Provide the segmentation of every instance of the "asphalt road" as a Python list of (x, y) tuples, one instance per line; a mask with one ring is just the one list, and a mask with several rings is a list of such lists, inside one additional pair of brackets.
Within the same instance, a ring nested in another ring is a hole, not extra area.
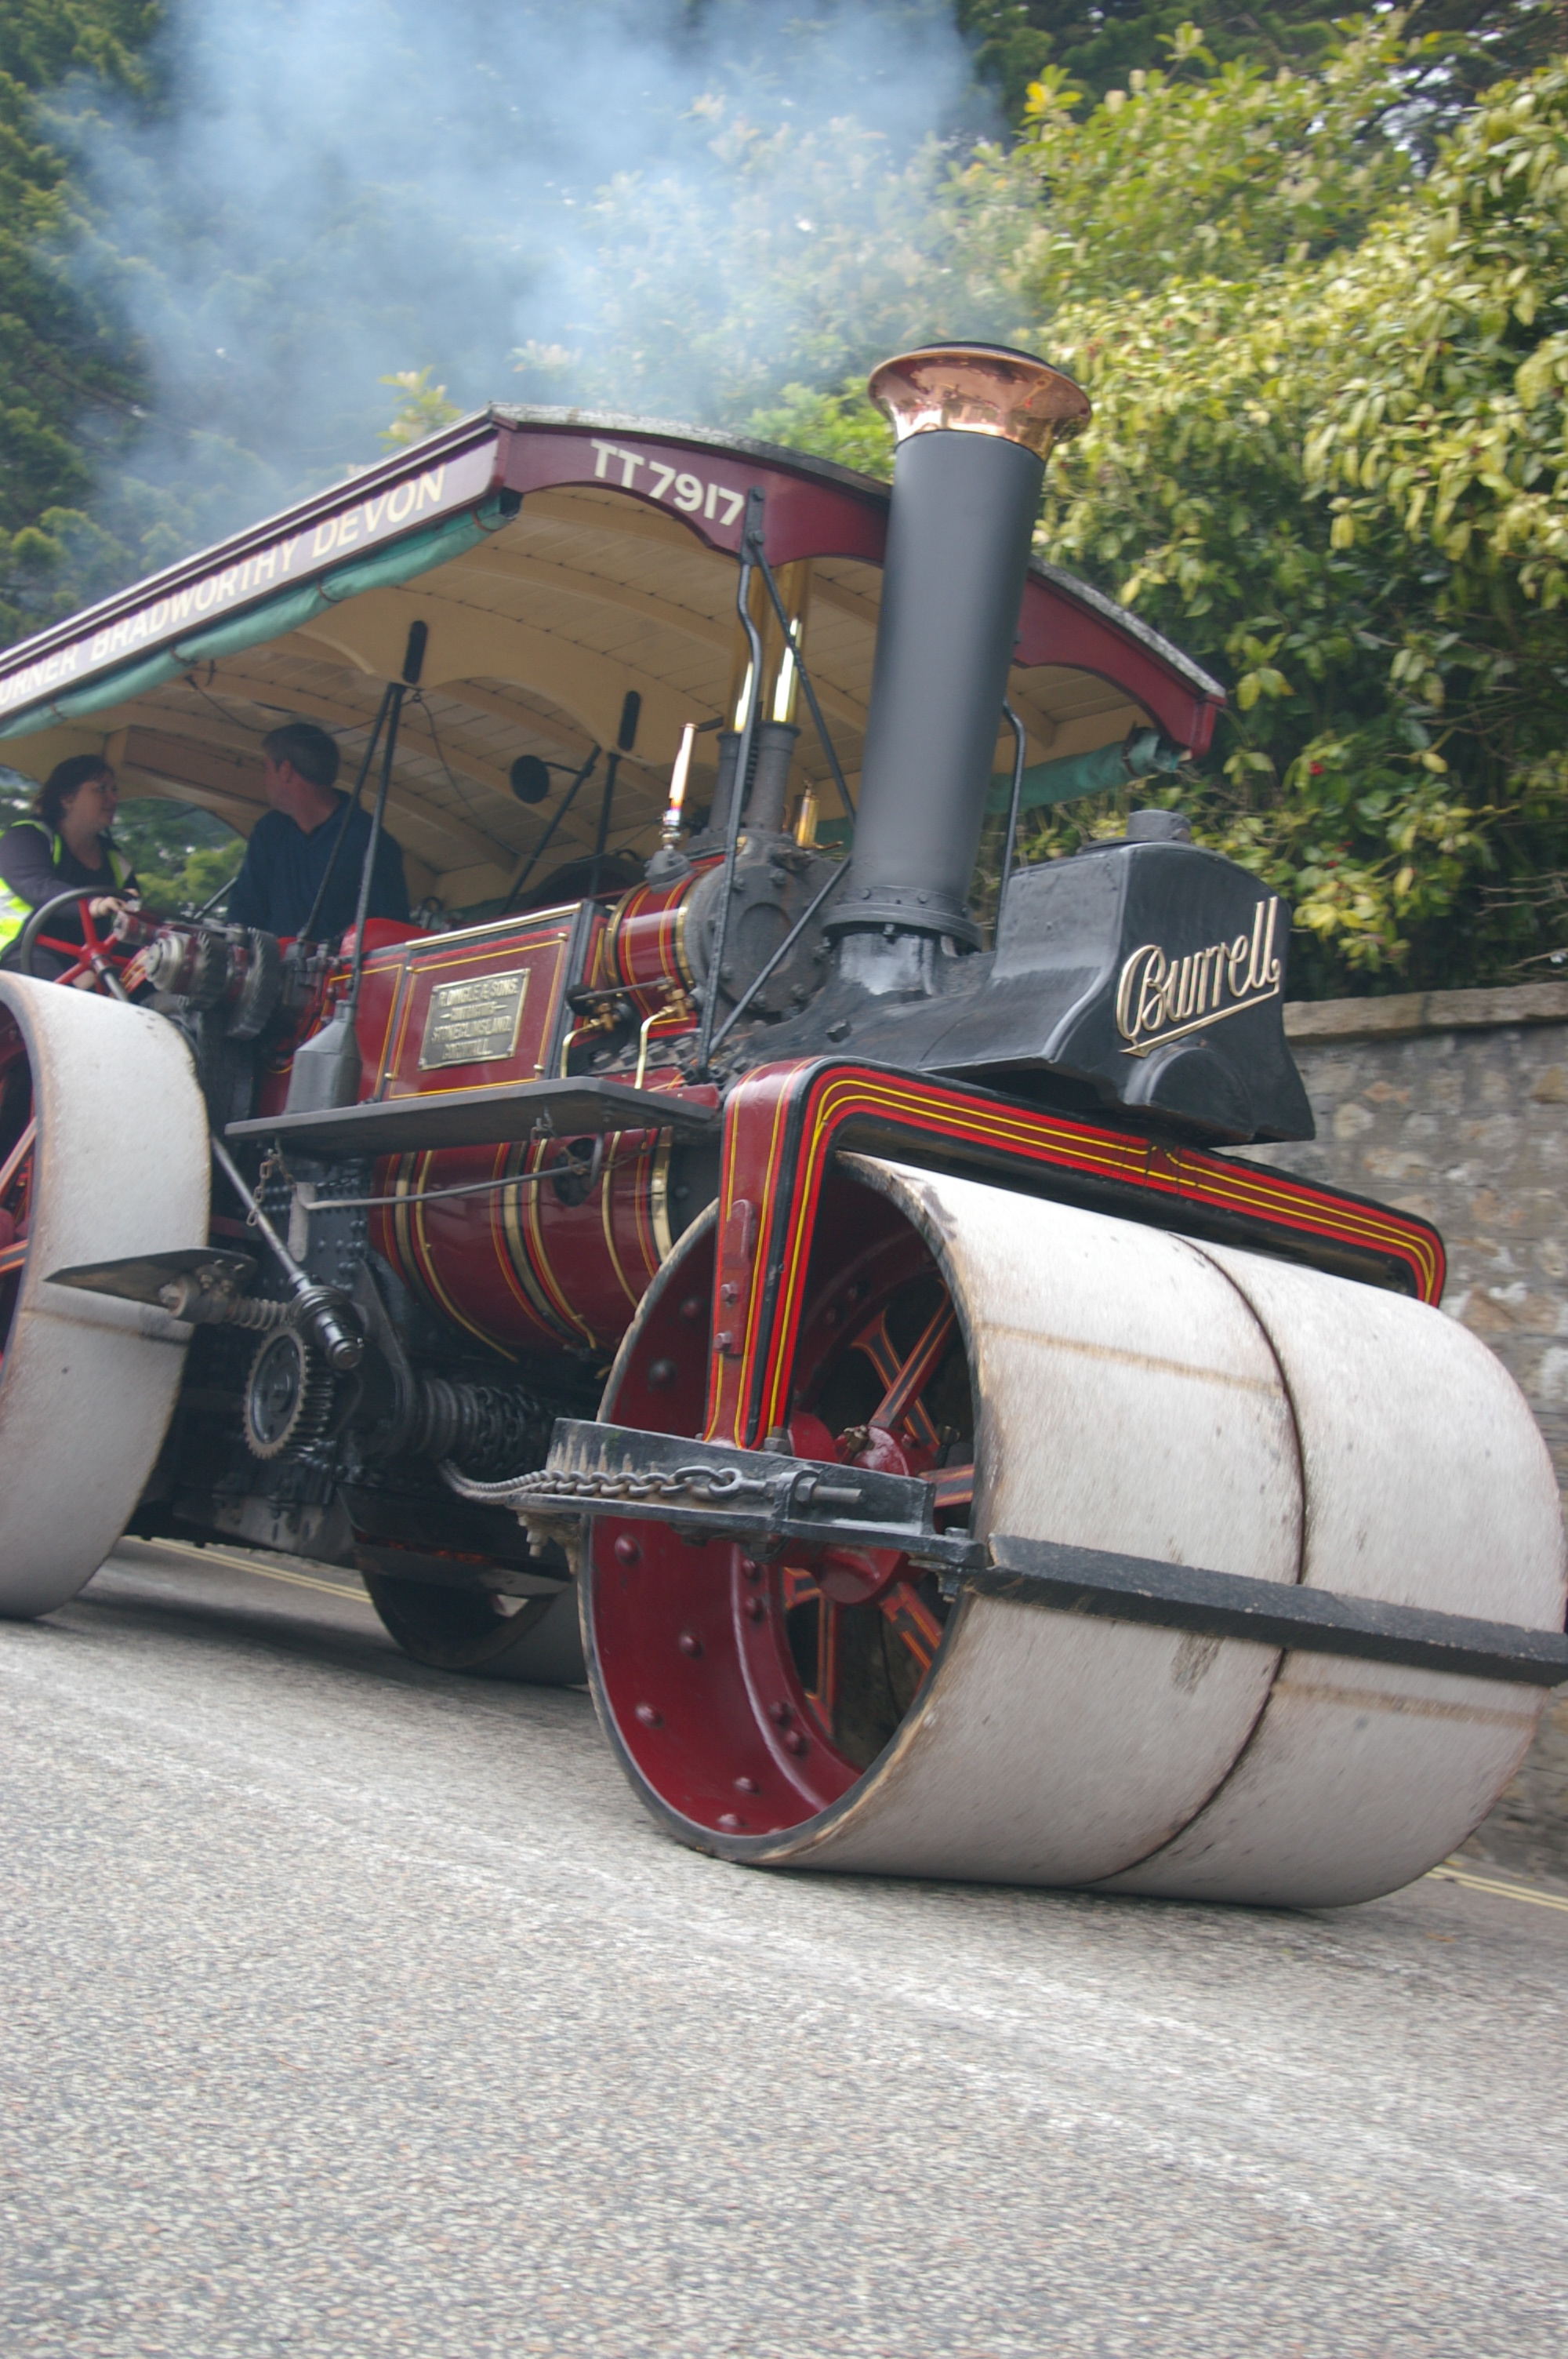
[(74, 1604), (39, 1625), (0, 1625), (0, 1761), (5, 1831), (0, 1921), (0, 2349), (7, 2359), (157, 2354), (184, 2359), (586, 2353), (746, 2359), (1075, 2354), (1561, 2354), (1568, 2341), (1567, 1897), (1435, 1879), (1352, 1911), (1293, 1914), (746, 1873), (677, 1849), (646, 1821), (601, 1747), (586, 1697), (443, 1680), (403, 1662), (361, 1595), (127, 1547)]

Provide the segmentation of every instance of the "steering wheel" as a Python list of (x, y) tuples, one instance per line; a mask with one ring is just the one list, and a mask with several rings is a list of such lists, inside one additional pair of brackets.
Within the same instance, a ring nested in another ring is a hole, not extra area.
[[(114, 961), (124, 964), (134, 952), (99, 932), (90, 907), (94, 900), (108, 897), (99, 889), (74, 889), (54, 896), (33, 909), (18, 938), (16, 962), (19, 972), (34, 979), (46, 980), (34, 974), (33, 951), (41, 947), (70, 961), (68, 971), (52, 980), (68, 986), (76, 984), (79, 978), (92, 976), (91, 989), (102, 989), (123, 1000), (129, 998), (115, 970)], [(49, 920), (67, 905), (78, 906), (83, 940), (81, 944), (51, 936), (45, 929)]]

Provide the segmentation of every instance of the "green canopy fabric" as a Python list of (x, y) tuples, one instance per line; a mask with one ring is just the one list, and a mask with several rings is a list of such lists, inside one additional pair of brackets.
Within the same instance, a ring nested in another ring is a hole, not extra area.
[(355, 562), (334, 569), (313, 582), (301, 583), (175, 643), (172, 649), (145, 656), (0, 723), (0, 739), (23, 736), (62, 721), (81, 720), (170, 681), (198, 663), (220, 659), (287, 634), (332, 606), (375, 589), (397, 586), (466, 552), (510, 519), (498, 495), (473, 510), (446, 519)]
[[(1020, 811), (1053, 806), (1120, 786), (1155, 772), (1173, 770), (1179, 766), (1183, 750), (1167, 745), (1154, 730), (1142, 730), (1129, 739), (1087, 752), (1034, 765), (1023, 770), (1020, 799)], [(1006, 815), (1011, 800), (1011, 774), (997, 774), (992, 777), (986, 807), (989, 815)]]
[(321, 584), (307, 582), (268, 599), (261, 604), (178, 641), (173, 654), (182, 667), (226, 657), (287, 632), (314, 617), (322, 608)]
[(75, 720), (163, 684), (178, 676), (182, 667), (168, 654), (156, 654), (122, 668), (114, 674), (61, 695), (44, 707), (35, 707), (8, 723), (1, 734), (8, 737), (26, 734), (59, 720)]

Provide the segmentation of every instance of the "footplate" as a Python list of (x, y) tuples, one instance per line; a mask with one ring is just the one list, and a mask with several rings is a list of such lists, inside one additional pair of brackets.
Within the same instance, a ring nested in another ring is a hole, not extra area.
[(691, 1539), (722, 1536), (765, 1559), (790, 1546), (892, 1551), (953, 1577), (986, 1565), (988, 1551), (964, 1530), (937, 1531), (934, 1520), (935, 1488), (921, 1479), (585, 1420), (558, 1419), (546, 1467), (503, 1483), (477, 1484), (449, 1470), (447, 1479), (464, 1498), (510, 1506), (525, 1523), (593, 1515), (665, 1522)]

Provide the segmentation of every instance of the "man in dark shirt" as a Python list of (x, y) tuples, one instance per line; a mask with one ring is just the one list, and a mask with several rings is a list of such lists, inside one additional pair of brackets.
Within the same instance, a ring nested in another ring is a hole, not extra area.
[[(333, 940), (353, 924), (371, 822), (368, 814), (334, 790), (339, 749), (324, 730), (296, 721), (271, 732), (263, 741), (268, 812), (256, 823), (226, 903), (229, 921), (287, 937), (297, 937), (309, 916), (330, 863), (332, 875), (311, 929), (317, 940)], [(400, 846), (384, 831), (377, 846), (367, 915), (407, 922), (410, 911)]]

